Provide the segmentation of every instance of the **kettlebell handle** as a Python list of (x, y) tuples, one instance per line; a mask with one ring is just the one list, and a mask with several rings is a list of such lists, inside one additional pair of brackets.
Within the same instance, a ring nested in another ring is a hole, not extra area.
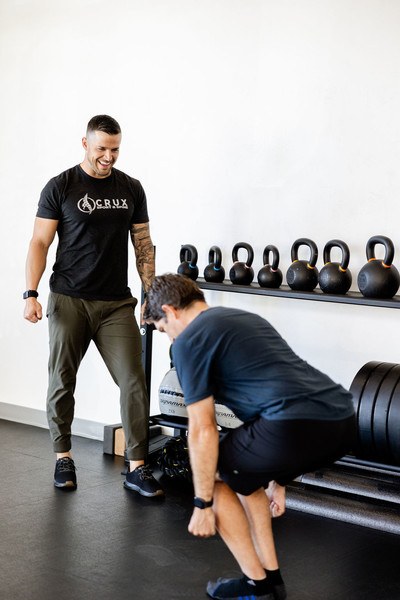
[(310, 258), (307, 265), (311, 268), (315, 267), (318, 257), (318, 250), (317, 246), (314, 241), (308, 238), (300, 238), (294, 242), (291, 249), (291, 258), (292, 262), (298, 261), (298, 250), (300, 246), (305, 245), (309, 247), (310, 251)]
[[(280, 256), (277, 247), (273, 245), (269, 245), (265, 247), (263, 254), (263, 262), (264, 266), (265, 266), (270, 265), (271, 271), (276, 272), (278, 268)], [(269, 263), (269, 254), (272, 253), (272, 264)]]
[(242, 248), (246, 250), (248, 254), (247, 259), (245, 263), (245, 265), (247, 268), (251, 267), (254, 257), (254, 252), (252, 246), (249, 244), (244, 242), (240, 242), (234, 245), (232, 252), (232, 257), (233, 263), (238, 262), (238, 250)]
[(385, 236), (376, 235), (370, 238), (367, 243), (366, 248), (366, 253), (368, 261), (377, 259), (374, 252), (376, 244), (383, 244), (385, 248), (385, 256), (382, 262), (383, 266), (390, 267), (393, 261), (394, 255), (394, 245), (391, 239)]
[(193, 245), (187, 244), (181, 246), (180, 255), (180, 259), (181, 263), (186, 262), (184, 261), (188, 262), (190, 267), (195, 267), (197, 263), (198, 255), (197, 250)]
[(220, 270), (222, 261), (222, 254), (221, 249), (217, 246), (212, 246), (209, 251), (209, 255), (208, 260), (209, 260), (209, 264), (213, 264), (215, 270)]
[(348, 245), (342, 240), (335, 239), (327, 242), (324, 248), (323, 257), (324, 265), (331, 263), (331, 249), (334, 247), (339, 247), (342, 253), (342, 258), (340, 266), (340, 270), (344, 272), (347, 270), (349, 264), (350, 256), (350, 251)]

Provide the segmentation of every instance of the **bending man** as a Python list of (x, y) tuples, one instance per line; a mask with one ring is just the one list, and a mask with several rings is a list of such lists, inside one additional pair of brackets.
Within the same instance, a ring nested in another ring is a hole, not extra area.
[[(285, 587), (280, 574), (271, 527), (270, 503), (278, 512), (282, 501), (282, 487), (299, 475), (336, 461), (350, 449), (355, 431), (355, 421), (351, 395), (342, 387), (298, 357), (270, 324), (259, 316), (237, 309), (207, 306), (202, 292), (192, 280), (181, 275), (169, 274), (154, 278), (148, 293), (144, 318), (154, 323), (158, 330), (167, 334), (172, 342), (172, 356), (183, 391), (189, 419), (189, 449), (195, 493), (194, 508), (188, 530), (196, 536), (212, 536), (217, 529), (236, 559), (243, 573), (243, 578), (208, 582), (207, 591), (212, 598), (236, 600), (247, 596), (255, 600), (280, 600), (286, 597)], [(220, 442), (215, 419), (214, 398), (230, 408), (245, 424), (229, 432)]]

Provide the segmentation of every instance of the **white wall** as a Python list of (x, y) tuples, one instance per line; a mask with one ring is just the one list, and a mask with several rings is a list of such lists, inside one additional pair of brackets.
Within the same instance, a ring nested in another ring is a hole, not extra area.
[[(180, 244), (191, 243), (198, 248), (200, 271), (206, 266), (209, 246), (219, 244), (223, 252), (225, 269), (229, 272), (232, 245), (245, 240), (255, 247), (255, 272), (261, 267), (263, 247), (270, 242), (278, 246), (284, 273), (290, 264), (290, 247), (296, 238), (306, 236), (315, 240), (321, 252), (326, 241), (337, 236), (350, 244), (353, 281), (365, 260), (365, 243), (372, 234), (386, 234), (394, 240), (399, 259), (400, 134), (400, 3), (396, 0), (115, 0), (112, 4), (103, 0), (4, 0), (0, 5), (1, 144), (0, 193), (2, 208), (0, 239), (3, 259), (0, 328), (0, 402), (42, 411), (46, 392), (47, 334), (46, 321), (34, 326), (22, 320), (25, 258), (40, 190), (50, 177), (82, 160), (81, 138), (90, 117), (101, 112), (112, 114), (123, 126), (123, 142), (118, 167), (143, 181), (148, 198), (153, 240), (157, 247), (157, 272), (175, 271), (179, 263)], [(371, 359), (399, 362), (397, 312), (393, 310), (213, 293), (206, 294), (211, 303), (240, 306), (267, 316), (300, 355), (348, 387), (358, 368)], [(81, 369), (77, 390), (76, 418), (101, 423), (119, 422), (118, 392), (95, 351), (90, 349)], [(168, 366), (168, 342), (155, 333), (153, 391)], [(54, 248), (40, 288), (40, 298), (45, 305)], [(139, 289), (132, 260), (130, 280), (133, 288)], [(153, 392), (152, 411), (157, 413), (157, 395)]]

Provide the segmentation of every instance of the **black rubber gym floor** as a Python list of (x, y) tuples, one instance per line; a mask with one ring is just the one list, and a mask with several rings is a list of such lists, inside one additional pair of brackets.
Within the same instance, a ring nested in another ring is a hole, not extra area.
[[(197, 539), (186, 531), (191, 512), (192, 494), (189, 485), (162, 478), (166, 491), (165, 499), (147, 499), (123, 488), (123, 458), (104, 455), (101, 442), (74, 437), (73, 454), (77, 466), (78, 488), (77, 492), (67, 492), (53, 488), (54, 457), (46, 430), (0, 420), (0, 459), (2, 467), (0, 502), (0, 600), (97, 600), (148, 599), (189, 600), (206, 599), (205, 588), (207, 581), (222, 576), (240, 576), (237, 565), (219, 538)], [(288, 600), (400, 600), (400, 536), (288, 509), (284, 516), (273, 522), (281, 570), (288, 588)]]

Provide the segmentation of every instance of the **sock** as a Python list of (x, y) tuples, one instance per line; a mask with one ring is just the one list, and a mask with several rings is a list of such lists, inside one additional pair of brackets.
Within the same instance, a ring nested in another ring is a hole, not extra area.
[(273, 570), (269, 570), (265, 569), (266, 574), (269, 582), (272, 585), (280, 585), (284, 583), (279, 569)]
[(246, 583), (249, 581), (253, 582), (255, 584), (254, 588), (252, 584), (250, 584), (252, 588), (257, 595), (263, 595), (268, 593), (271, 591), (270, 584), (271, 582), (266, 578), (260, 580), (256, 580), (248, 577), (244, 575), (243, 579)]

